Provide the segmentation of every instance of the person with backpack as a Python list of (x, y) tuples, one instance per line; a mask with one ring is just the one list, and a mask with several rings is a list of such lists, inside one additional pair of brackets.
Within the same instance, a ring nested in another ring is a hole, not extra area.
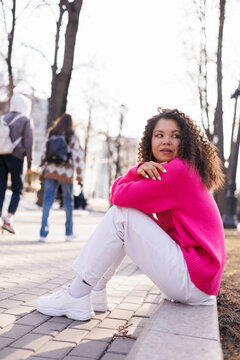
[(16, 230), (13, 226), (12, 222), (14, 214), (16, 213), (23, 189), (23, 170), (24, 158), (26, 155), (27, 161), (27, 173), (31, 173), (32, 152), (33, 142), (33, 128), (30, 120), (31, 100), (27, 97), (21, 94), (15, 93), (10, 100), (10, 112), (1, 116), (0, 121), (0, 216), (2, 216), (2, 210), (7, 186), (8, 176), (10, 173), (11, 179), (11, 188), (12, 194), (8, 208), (8, 214), (3, 219), (2, 229), (14, 234)]
[(55, 198), (56, 189), (57, 189), (60, 183), (63, 194), (63, 201), (66, 215), (65, 238), (66, 241), (71, 241), (75, 237), (73, 231), (73, 224), (72, 215), (74, 206), (73, 185), (74, 173), (76, 173), (76, 178), (79, 184), (82, 182), (84, 163), (84, 154), (80, 144), (79, 138), (76, 132), (76, 124), (71, 115), (65, 113), (55, 121), (52, 127), (49, 128), (43, 153), (41, 159), (40, 179), (44, 181), (43, 185), (44, 189), (42, 220), (39, 242), (45, 242), (49, 233), (49, 226), (48, 221), (49, 213)]

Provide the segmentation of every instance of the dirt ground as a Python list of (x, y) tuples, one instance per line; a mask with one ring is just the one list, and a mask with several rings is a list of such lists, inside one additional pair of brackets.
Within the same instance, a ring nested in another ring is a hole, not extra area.
[(225, 267), (220, 291), (218, 297), (218, 309), (220, 333), (221, 340), (224, 356), (224, 360), (240, 360), (240, 233), (235, 230), (225, 230), (226, 238), (227, 259)]

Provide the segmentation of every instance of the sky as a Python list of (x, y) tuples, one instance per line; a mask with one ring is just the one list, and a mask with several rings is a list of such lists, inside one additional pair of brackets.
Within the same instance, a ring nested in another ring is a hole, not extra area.
[[(87, 118), (87, 102), (94, 99), (95, 106), (93, 110), (94, 126), (104, 128), (108, 126), (113, 133), (117, 131), (121, 103), (128, 108), (124, 115), (124, 135), (140, 138), (147, 119), (155, 114), (158, 106), (173, 108), (178, 108), (189, 115), (200, 124), (199, 103), (195, 85), (191, 80), (188, 73), (196, 70), (194, 50), (184, 46), (184, 40), (192, 39), (193, 43), (198, 44), (197, 21), (192, 10), (192, 0), (151, 0), (147, 2), (142, 0), (85, 0), (81, 10), (74, 65), (68, 100), (68, 111), (73, 113), (77, 120), (85, 122)], [(39, 1), (33, 0), (29, 9), (21, 13), (20, 7), (24, 8), (28, 1), (17, 2), (19, 13), (17, 39), (16, 44), (19, 44), (17, 56), (13, 61), (28, 74), (28, 79), (41, 97), (48, 97), (50, 93), (51, 67), (53, 56), (56, 15), (48, 7), (41, 6), (31, 11)], [(240, 52), (238, 28), (240, 12), (240, 0), (228, 0), (224, 33), (223, 70), (223, 85), (225, 136), (229, 139), (234, 104), (230, 97), (238, 85), (240, 78), (240, 68), (239, 64)], [(208, 21), (209, 37), (208, 47), (213, 61), (215, 57), (218, 20), (218, 10), (214, 5), (217, 1), (210, 1)], [(213, 109), (216, 102), (216, 75), (214, 66), (210, 64), (210, 95)], [(38, 49), (44, 56), (25, 47), (23, 43)]]

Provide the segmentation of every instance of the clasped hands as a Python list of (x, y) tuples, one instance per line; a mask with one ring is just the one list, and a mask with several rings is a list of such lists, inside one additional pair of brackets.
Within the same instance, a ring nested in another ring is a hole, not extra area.
[(162, 164), (152, 161), (148, 161), (150, 162), (146, 162), (140, 165), (137, 170), (137, 174), (142, 176), (146, 178), (151, 178), (154, 180), (161, 180), (161, 177), (158, 171), (159, 170), (164, 173), (166, 173), (166, 169), (162, 166)]

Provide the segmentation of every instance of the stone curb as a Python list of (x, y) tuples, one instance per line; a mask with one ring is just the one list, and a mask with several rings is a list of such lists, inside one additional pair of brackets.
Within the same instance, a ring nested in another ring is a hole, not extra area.
[(217, 305), (207, 306), (193, 306), (170, 302), (165, 300), (158, 307), (145, 326), (142, 332), (126, 358), (126, 360), (144, 360), (148, 359), (155, 360), (164, 360), (168, 359), (177, 360), (199, 360), (206, 359), (223, 360), (223, 355), (219, 335), (217, 309)]

